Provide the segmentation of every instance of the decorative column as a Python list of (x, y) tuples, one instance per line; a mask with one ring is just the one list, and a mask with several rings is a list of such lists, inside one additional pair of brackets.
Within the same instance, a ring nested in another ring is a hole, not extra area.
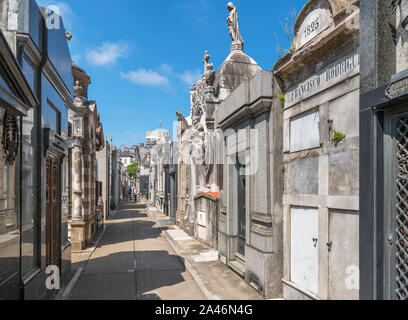
[[(86, 245), (86, 241), (84, 215), (83, 197), (84, 193), (83, 172), (84, 167), (83, 156), (83, 148), (84, 138), (83, 140), (84, 127), (83, 114), (80, 112), (76, 112), (70, 109), (69, 112), (69, 121), (72, 125), (73, 140), (72, 155), (72, 205), (73, 207), (72, 218), (70, 222), (72, 252), (77, 252), (83, 250)], [(76, 97), (76, 103), (79, 108), (81, 105), (81, 101)]]
[(73, 185), (73, 221), (83, 221), (82, 206), (82, 147), (82, 143), (80, 138), (75, 138), (74, 142), (73, 153), (73, 179), (72, 177)]

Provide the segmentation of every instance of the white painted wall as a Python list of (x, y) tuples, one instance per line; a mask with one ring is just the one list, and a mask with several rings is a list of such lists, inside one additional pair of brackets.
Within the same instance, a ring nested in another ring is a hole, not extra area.
[(318, 208), (291, 208), (291, 281), (316, 294), (318, 293), (318, 252), (319, 242), (317, 242), (316, 248), (313, 239), (318, 239)]

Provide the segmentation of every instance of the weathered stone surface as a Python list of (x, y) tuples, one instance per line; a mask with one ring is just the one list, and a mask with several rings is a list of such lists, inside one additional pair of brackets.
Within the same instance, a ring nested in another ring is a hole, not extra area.
[(319, 110), (315, 111), (312, 110), (306, 113), (296, 116), (291, 119), (290, 126), (290, 152), (296, 152), (309, 149), (320, 147), (320, 130), (319, 132), (320, 117)]
[[(284, 121), (284, 168), (285, 172), (284, 221), (284, 274), (283, 294), (285, 299), (325, 299), (330, 298), (329, 288), (342, 290), (345, 280), (327, 270), (334, 270), (341, 259), (345, 261), (353, 260), (358, 254), (353, 250), (329, 253), (326, 246), (333, 230), (329, 230), (329, 210), (335, 208), (345, 211), (358, 209), (358, 147), (359, 125), (358, 121), (359, 99), (359, 76), (360, 68), (359, 29), (356, 24), (359, 13), (359, 1), (340, 1), (318, 0), (308, 2), (299, 15), (295, 24), (295, 40), (289, 53), (275, 64), (275, 73), (281, 80), (282, 88), (286, 93), (283, 117)], [(341, 225), (352, 224), (349, 229), (356, 230), (356, 221), (349, 221), (340, 215), (337, 222)], [(354, 236), (351, 241), (354, 247), (358, 241)], [(302, 255), (309, 250), (311, 254), (309, 258)], [(313, 268), (310, 263), (313, 254)], [(316, 248), (310, 241), (314, 239)], [(313, 210), (313, 219), (309, 219)], [(303, 234), (305, 239), (298, 239)]]
[(87, 89), (90, 82), (90, 78), (83, 69), (73, 64), (72, 67), (72, 74), (75, 80), (74, 97), (74, 104), (76, 108), (76, 112), (70, 111), (70, 117), (73, 127), (73, 135), (75, 139), (73, 149), (72, 162), (73, 174), (72, 178), (73, 190), (73, 209), (71, 225), (71, 241), (73, 246), (73, 250), (82, 250), (90, 243), (100, 227), (103, 223), (103, 217), (100, 213), (108, 206), (102, 202), (102, 207), (98, 207), (96, 184), (97, 186), (96, 173), (96, 153), (105, 148), (105, 139), (102, 125), (95, 101), (88, 101)]
[(330, 195), (359, 195), (359, 151), (358, 150), (354, 151), (348, 151), (340, 153), (332, 154), (330, 156), (329, 187), (329, 191)]
[[(218, 125), (223, 124), (227, 118), (233, 118), (232, 116), (245, 106), (252, 106), (252, 109), (258, 109), (259, 105), (254, 103), (262, 98), (265, 100), (264, 107), (267, 107), (272, 97), (273, 83), (272, 79), (274, 74), (270, 71), (258, 71), (251, 79), (242, 81), (242, 82), (228, 97), (228, 98), (221, 102), (217, 108), (215, 115)], [(241, 119), (237, 119), (236, 122)]]
[(329, 268), (329, 276), (331, 280), (329, 283), (329, 300), (359, 300), (359, 278), (358, 274), (359, 270), (359, 216), (357, 212), (338, 211), (330, 210), (329, 228), (330, 240), (332, 243), (331, 250), (329, 254), (329, 258), (331, 262)]
[(252, 78), (257, 72), (261, 70), (258, 64), (251, 58), (243, 52), (239, 52), (234, 51), (228, 56), (221, 66), (217, 72), (215, 81), (214, 86), (217, 92), (218, 97), (223, 100), (236, 88), (246, 79)]
[(318, 158), (314, 157), (310, 158), (303, 158), (294, 160), (290, 163), (289, 172), (289, 184), (286, 189), (288, 194), (318, 194), (318, 187), (319, 165)]

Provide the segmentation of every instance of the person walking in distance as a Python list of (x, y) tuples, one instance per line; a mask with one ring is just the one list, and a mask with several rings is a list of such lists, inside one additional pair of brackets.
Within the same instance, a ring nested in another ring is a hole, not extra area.
[(137, 189), (135, 186), (133, 189), (134, 201), (137, 202)]
[(132, 199), (132, 189), (129, 185), (128, 190), (128, 196), (131, 201)]

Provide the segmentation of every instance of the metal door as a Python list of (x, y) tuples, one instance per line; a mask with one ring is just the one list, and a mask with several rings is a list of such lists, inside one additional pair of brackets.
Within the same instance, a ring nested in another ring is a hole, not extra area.
[(177, 200), (177, 192), (176, 177), (176, 173), (171, 173), (170, 176), (170, 209), (170, 218), (175, 221), (176, 220)]
[(385, 268), (386, 272), (386, 298), (396, 300), (408, 300), (408, 113), (390, 116), (387, 122), (388, 127), (387, 130), (390, 135), (387, 144), (387, 137), (385, 145), (386, 147), (385, 153), (386, 157), (385, 166), (386, 182), (385, 189), (387, 193), (385, 201), (386, 207), (386, 227), (385, 244), (386, 264)]
[(57, 159), (49, 157), (46, 161), (46, 237), (47, 259), (46, 258), (47, 265), (58, 265), (58, 213), (59, 209), (58, 192), (58, 175), (59, 167), (58, 169)]
[(246, 176), (240, 175), (240, 171), (238, 166), (238, 222), (238, 253), (245, 257), (246, 232)]

